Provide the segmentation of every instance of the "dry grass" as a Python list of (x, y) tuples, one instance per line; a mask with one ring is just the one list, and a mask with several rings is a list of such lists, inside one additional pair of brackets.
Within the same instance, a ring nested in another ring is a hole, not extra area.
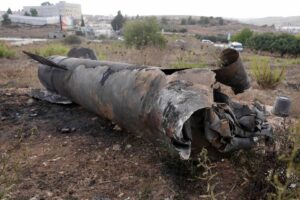
[(3, 59), (1, 60), (0, 69), (0, 89), (1, 87), (8, 88), (26, 88), (30, 87), (37, 88), (41, 87), (41, 85), (38, 79), (37, 74), (37, 68), (36, 64), (32, 61), (26, 60), (11, 60)]
[(255, 58), (251, 63), (251, 72), (253, 76), (256, 80), (259, 85), (263, 88), (268, 88), (273, 89), (285, 78), (286, 68), (284, 67), (278, 68), (280, 67), (275, 68), (271, 68), (270, 58)]

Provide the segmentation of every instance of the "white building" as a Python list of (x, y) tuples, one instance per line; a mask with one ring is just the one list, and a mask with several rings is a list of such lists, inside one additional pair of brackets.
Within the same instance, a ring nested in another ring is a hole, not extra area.
[(60, 20), (59, 16), (47, 17), (35, 17), (27, 16), (13, 15), (9, 15), (11, 22), (16, 23), (27, 24), (40, 26), (43, 25), (55, 24), (59, 24)]
[(71, 16), (75, 18), (76, 19), (80, 19), (82, 14), (81, 9), (81, 5), (79, 4), (68, 3), (64, 1), (59, 1), (61, 2), (54, 4), (56, 5), (33, 6), (25, 6), (23, 7), (24, 11), (24, 13), (26, 12), (30, 13), (31, 8), (32, 9), (36, 9), (38, 13), (38, 16), (43, 17), (47, 17), (60, 16)]
[(281, 31), (291, 33), (298, 34), (296, 33), (300, 33), (300, 26), (279, 26), (275, 28), (279, 31)]
[(110, 37), (112, 36), (114, 32), (113, 31), (111, 24), (105, 22), (101, 22), (103, 23), (91, 24), (90, 25), (94, 32), (95, 36), (98, 36), (96, 37), (103, 35)]

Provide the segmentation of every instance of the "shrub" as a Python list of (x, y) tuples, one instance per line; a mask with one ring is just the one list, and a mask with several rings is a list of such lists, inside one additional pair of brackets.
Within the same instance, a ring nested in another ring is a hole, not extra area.
[(264, 88), (274, 89), (285, 77), (285, 67), (280, 68), (272, 69), (270, 65), (270, 59), (268, 58), (255, 58), (251, 63), (251, 72), (254, 77), (259, 85)]
[(282, 57), (286, 54), (294, 55), (296, 56), (300, 54), (300, 39), (293, 35), (285, 33), (278, 34), (272, 33), (262, 33), (260, 34), (256, 34), (251, 37), (247, 42), (247, 46), (255, 50), (270, 51), (268, 52), (275, 53), (273, 52), (280, 53)]
[(182, 33), (186, 33), (187, 31), (187, 29), (186, 28), (183, 28), (179, 29), (179, 32)]
[(209, 40), (213, 42), (217, 42), (226, 43), (228, 42), (227, 37), (228, 36), (223, 34), (211, 35), (202, 35), (196, 34), (195, 37), (200, 40), (207, 39), (205, 40)]
[(232, 40), (235, 41), (245, 44), (246, 44), (249, 39), (250, 39), (253, 34), (253, 30), (252, 32), (249, 28), (244, 28), (244, 29), (236, 34), (232, 37)]
[(139, 48), (151, 45), (155, 46), (159, 46), (161, 48), (165, 47), (166, 43), (165, 39), (161, 33), (159, 33), (160, 30), (159, 25), (155, 17), (151, 17), (151, 18), (140, 19), (129, 21), (125, 23), (124, 30), (124, 35), (125, 43), (130, 46), (133, 46), (139, 49)]
[(0, 43), (0, 58), (11, 58), (15, 57), (16, 53), (15, 51), (9, 49), (8, 46), (2, 43)]
[(81, 44), (81, 38), (75, 35), (71, 35), (67, 36), (64, 40), (64, 43), (72, 45), (73, 44)]
[(285, 199), (300, 199), (300, 189), (298, 185), (300, 174), (300, 121), (298, 121), (290, 131), (289, 140), (291, 143), (290, 151), (286, 153), (281, 154), (278, 159), (282, 162), (284, 167), (279, 168), (275, 168), (271, 174), (271, 177), (269, 177), (271, 183), (275, 189), (275, 193), (269, 193), (268, 199), (284, 200)]
[(61, 44), (52, 44), (50, 45), (49, 45), (43, 48), (36, 50), (35, 53), (42, 56), (46, 57), (54, 55), (60, 55), (64, 56), (68, 54), (69, 48)]
[(2, 21), (2, 25), (7, 25), (11, 24), (11, 21), (8, 14), (6, 13), (2, 15), (3, 20)]

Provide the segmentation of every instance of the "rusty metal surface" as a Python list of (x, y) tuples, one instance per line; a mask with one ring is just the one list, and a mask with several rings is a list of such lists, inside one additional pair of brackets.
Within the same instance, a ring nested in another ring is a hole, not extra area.
[(232, 49), (225, 49), (221, 54), (220, 58), (222, 65), (222, 67), (213, 71), (216, 73), (216, 79), (217, 81), (226, 85), (230, 86), (235, 93), (236, 94), (241, 93), (245, 90), (250, 88), (250, 80), (248, 76), (241, 60), (239, 54), (236, 50)]
[[(238, 112), (242, 109), (236, 109), (238, 104), (234, 104), (229, 100), (222, 102), (226, 96), (213, 90), (216, 74), (208, 69), (187, 69), (175, 71), (163, 70), (157, 67), (142, 66), (120, 63), (54, 56), (48, 58), (46, 62), (37, 56), (31, 54), (31, 58), (41, 62), (38, 72), (40, 80), (47, 90), (60, 95), (82, 106), (91, 111), (116, 123), (122, 128), (135, 133), (142, 133), (155, 140), (160, 139), (167, 142), (178, 151), (181, 158), (188, 159), (191, 154), (196, 154), (206, 145), (212, 146), (220, 152), (229, 152), (237, 149), (250, 148), (254, 146), (259, 135), (270, 136), (266, 130), (268, 126), (261, 128), (265, 124), (263, 120), (259, 120), (258, 112)], [(255, 120), (260, 128), (254, 127), (251, 131), (242, 125), (248, 120)], [(63, 68), (59, 68), (54, 65), (63, 66)], [(218, 102), (215, 96), (220, 96)], [(230, 66), (233, 66), (230, 58)], [(267, 134), (261, 134), (264, 130)]]

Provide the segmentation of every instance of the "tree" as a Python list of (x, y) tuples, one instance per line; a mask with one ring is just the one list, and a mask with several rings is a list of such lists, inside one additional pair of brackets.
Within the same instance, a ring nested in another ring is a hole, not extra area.
[(182, 19), (181, 20), (181, 25), (186, 25), (187, 24), (187, 20), (184, 18)]
[(162, 17), (161, 22), (161, 24), (165, 26), (168, 25), (168, 21), (166, 17)]
[(83, 16), (81, 16), (81, 27), (85, 27), (85, 24)]
[(32, 8), (30, 10), (31, 16), (38, 16), (38, 13), (36, 9)]
[(24, 16), (32, 16), (26, 11), (24, 14)]
[(2, 23), (3, 25), (7, 25), (11, 24), (11, 21), (8, 14), (6, 13), (2, 15), (3, 21), (2, 19)]
[(9, 7), (6, 13), (9, 14), (13, 14), (11, 9)]
[(154, 17), (149, 17), (151, 18), (147, 18), (129, 21), (125, 23), (124, 28), (124, 35), (125, 43), (130, 46), (133, 46), (139, 49), (143, 47), (151, 45), (160, 47), (161, 48), (165, 47), (166, 41), (162, 34), (159, 31), (159, 23), (158, 23), (156, 18)]
[(190, 25), (195, 25), (196, 24), (196, 20), (193, 19), (192, 16), (189, 16), (187, 20), (187, 24)]
[(52, 4), (48, 1), (41, 3), (41, 6), (45, 6), (54, 5)]
[(244, 29), (236, 34), (232, 37), (232, 40), (235, 41), (239, 42), (243, 44), (247, 44), (247, 42), (251, 37), (253, 35), (253, 31), (252, 31), (248, 28), (244, 28)]
[(117, 16), (115, 16), (111, 23), (113, 30), (116, 31), (120, 30), (122, 28), (125, 21), (125, 20), (122, 14), (121, 15), (121, 11), (118, 11)]

